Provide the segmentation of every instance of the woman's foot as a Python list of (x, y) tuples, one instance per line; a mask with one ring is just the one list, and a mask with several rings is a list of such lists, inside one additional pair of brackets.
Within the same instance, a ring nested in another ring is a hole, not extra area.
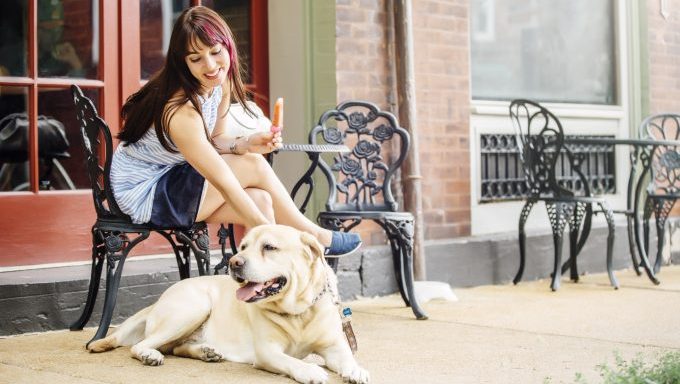
[(337, 231), (333, 231), (330, 246), (327, 247), (325, 251), (325, 256), (334, 257), (342, 257), (355, 251), (362, 245), (362, 241), (359, 235), (355, 233), (350, 233)]

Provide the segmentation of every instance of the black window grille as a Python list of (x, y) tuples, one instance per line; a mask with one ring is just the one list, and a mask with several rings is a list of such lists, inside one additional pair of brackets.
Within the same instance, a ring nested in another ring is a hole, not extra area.
[[(524, 174), (520, 160), (515, 134), (481, 134), (480, 139), (481, 194), (480, 202), (495, 202), (521, 199), (527, 196), (528, 189), (525, 183)], [(567, 145), (573, 153), (581, 153), (585, 155), (581, 168), (590, 185), (591, 193), (596, 195), (616, 193), (615, 166), (615, 153), (613, 145)], [(558, 182), (577, 192), (584, 192), (577, 175), (572, 172), (563, 154), (557, 162), (557, 172)], [(612, 136), (599, 136), (567, 135), (566, 138), (587, 137), (614, 137)]]

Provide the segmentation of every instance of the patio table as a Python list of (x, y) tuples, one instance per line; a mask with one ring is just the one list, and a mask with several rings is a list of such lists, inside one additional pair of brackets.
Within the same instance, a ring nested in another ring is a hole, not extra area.
[[(655, 284), (660, 284), (653, 270), (640, 234), (640, 217), (639, 206), (643, 193), (642, 188), (650, 167), (652, 152), (659, 146), (675, 146), (680, 148), (680, 141), (664, 140), (658, 140), (650, 138), (637, 139), (604, 137), (600, 138), (592, 137), (566, 138), (565, 143), (571, 145), (579, 145), (588, 146), (603, 145), (607, 146), (624, 145), (632, 147), (630, 155), (631, 169), (628, 180), (626, 198), (626, 211), (617, 210), (613, 212), (626, 214), (629, 246), (636, 274), (640, 275), (636, 254), (636, 250), (640, 260), (639, 264), (643, 267), (649, 279)], [(643, 169), (638, 173), (638, 166)]]

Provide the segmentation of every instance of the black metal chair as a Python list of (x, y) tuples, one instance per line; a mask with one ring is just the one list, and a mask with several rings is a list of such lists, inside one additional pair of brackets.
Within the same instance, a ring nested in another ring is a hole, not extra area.
[[(657, 145), (653, 151), (649, 160), (649, 168), (651, 172), (651, 179), (647, 189), (643, 215), (644, 241), (645, 251), (648, 255), (649, 247), (649, 219), (653, 211), (655, 217), (657, 236), (657, 253), (654, 268), (654, 274), (658, 273), (661, 266), (665, 235), (664, 227), (670, 212), (680, 195), (680, 151), (676, 146), (668, 145)], [(680, 140), (680, 114), (664, 113), (647, 117), (641, 124), (641, 135), (645, 135), (654, 140)]]
[[(340, 153), (334, 157), (334, 164), (329, 166), (322, 158), (318, 163), (328, 182), (329, 192), (326, 208), (317, 218), (321, 226), (327, 229), (349, 231), (365, 219), (374, 221), (385, 230), (391, 246), (394, 268), (400, 293), (406, 305), (410, 307), (418, 319), (427, 319), (426, 315), (417, 303), (413, 283), (413, 247), (414, 219), (411, 213), (398, 211), (398, 205), (393, 196), (390, 183), (395, 172), (401, 165), (409, 148), (409, 133), (399, 126), (395, 116), (388, 112), (382, 111), (374, 104), (360, 101), (349, 101), (340, 104), (334, 109), (324, 113), (309, 135), (310, 144), (346, 145), (353, 150), (348, 153)], [(336, 269), (337, 259), (329, 258), (329, 264)], [(301, 209), (303, 213), (308, 199), (308, 195)]]
[(129, 217), (121, 211), (116, 202), (110, 184), (109, 176), (113, 152), (112, 139), (108, 126), (99, 116), (91, 100), (84, 95), (78, 85), (71, 86), (87, 159), (88, 172), (91, 183), (93, 198), (97, 219), (92, 228), (92, 268), (87, 300), (81, 316), (71, 325), (70, 330), (82, 330), (91, 316), (97, 296), (104, 260), (107, 264), (105, 300), (101, 320), (96, 333), (90, 342), (104, 337), (108, 331), (116, 301), (118, 289), (126, 257), (133, 248), (148, 237), (152, 231), (158, 233), (170, 242), (175, 254), (181, 280), (190, 277), (190, 257), (193, 250), (198, 266), (199, 274), (203, 275), (209, 272), (209, 240), (207, 226), (204, 222), (197, 223), (191, 228), (166, 228), (132, 223)]
[[(526, 201), (522, 209), (519, 222), (520, 267), (512, 283), (516, 284), (521, 280), (525, 265), (525, 224), (533, 206), (539, 201), (543, 201), (546, 205), (553, 235), (554, 247), (554, 269), (552, 275), (551, 289), (555, 292), (560, 286), (563, 232), (568, 224), (570, 231), (570, 257), (569, 262), (570, 276), (573, 281), (578, 281), (577, 256), (585, 243), (589, 234), (594, 204), (598, 205), (606, 219), (609, 232), (607, 240), (607, 269), (611, 284), (618, 289), (618, 283), (612, 271), (612, 256), (615, 232), (613, 213), (607, 202), (602, 198), (591, 197), (588, 181), (580, 169), (583, 155), (573, 153), (565, 146), (563, 129), (559, 120), (549, 111), (535, 102), (524, 100), (515, 100), (510, 103), (509, 114), (514, 127), (528, 193)], [(558, 167), (565, 168), (578, 175), (579, 183), (560, 182), (555, 173)], [(573, 190), (581, 190), (583, 195), (577, 195)]]

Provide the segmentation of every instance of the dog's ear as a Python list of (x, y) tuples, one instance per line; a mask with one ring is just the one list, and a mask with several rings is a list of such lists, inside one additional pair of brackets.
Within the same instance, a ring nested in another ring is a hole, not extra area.
[(324, 253), (324, 248), (320, 242), (316, 238), (316, 237), (306, 232), (301, 232), (301, 241), (309, 250), (309, 254), (312, 260), (318, 257), (322, 257)]

